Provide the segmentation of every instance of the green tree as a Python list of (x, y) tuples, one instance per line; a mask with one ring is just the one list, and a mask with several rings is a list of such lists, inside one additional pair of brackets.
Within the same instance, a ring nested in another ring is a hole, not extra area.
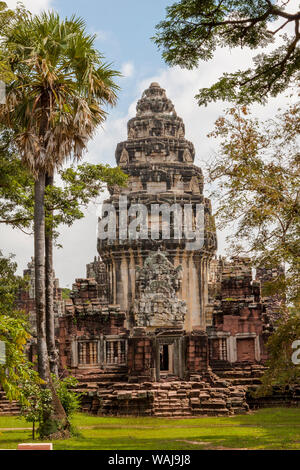
[(32, 383), (38, 380), (38, 377), (34, 370), (32, 365), (28, 360), (25, 353), (26, 344), (30, 336), (27, 319), (21, 315), (10, 316), (5, 314), (0, 314), (0, 341), (5, 342), (5, 363), (0, 365), (0, 384), (9, 400), (19, 400), (24, 403), (25, 399), (21, 385), (22, 381), (27, 380)]
[(230, 234), (227, 238), (233, 253), (251, 256), (255, 267), (277, 267), (284, 263), (286, 267), (286, 277), (280, 276), (269, 285), (269, 295), (272, 291), (287, 297), (287, 303), (291, 302), (299, 308), (300, 295), (300, 167), (298, 143), (300, 106), (298, 102), (265, 123), (254, 119), (246, 108), (232, 108), (216, 121), (215, 128), (210, 136), (219, 140), (219, 151), (208, 164), (208, 178), (214, 187), (212, 194), (217, 204), (216, 216), (220, 228), (231, 226)]
[[(166, 19), (157, 25), (157, 35), (153, 38), (162, 51), (163, 58), (170, 65), (177, 65), (191, 69), (198, 66), (199, 62), (211, 60), (217, 47), (268, 48), (266, 52), (261, 52), (254, 58), (252, 67), (247, 69), (225, 74), (214, 84), (209, 88), (202, 88), (196, 97), (200, 105), (221, 99), (246, 104), (255, 101), (264, 103), (269, 96), (276, 96), (293, 83), (299, 83), (300, 51), (299, 45), (300, 35), (299, 25), (300, 17), (300, 12), (289, 11), (289, 1), (273, 0), (182, 0), (167, 7)], [(278, 44), (271, 48), (276, 38)]]
[[(72, 165), (68, 168), (58, 170), (58, 175), (61, 181), (60, 185), (48, 186), (45, 192), (46, 226), (53, 227), (55, 239), (59, 234), (59, 227), (61, 223), (71, 226), (74, 221), (84, 217), (84, 211), (90, 202), (97, 199), (100, 193), (104, 191), (106, 187), (115, 185), (126, 186), (127, 177), (119, 167), (112, 168), (108, 165), (84, 163), (80, 165)], [(4, 130), (0, 133), (0, 224), (5, 224), (18, 229), (31, 231), (34, 218), (34, 178), (23, 164), (12, 139), (12, 133)]]
[(78, 385), (78, 380), (74, 377), (70, 376), (60, 379), (54, 375), (53, 378), (55, 388), (63, 406), (68, 417), (72, 417), (80, 408), (81, 400), (82, 393), (75, 391), (75, 389)]
[[(21, 402), (21, 413), (27, 421), (32, 423), (32, 438), (35, 439), (36, 427), (38, 423), (38, 427), (37, 431), (42, 438), (48, 435), (47, 423), (44, 416), (52, 413), (52, 399), (51, 390), (43, 388), (41, 384), (26, 380), (24, 380), (22, 384), (22, 394), (26, 399)], [(76, 386), (78, 382), (74, 377), (69, 377), (62, 379), (58, 379), (56, 375), (53, 375), (53, 384), (57, 394), (69, 419), (80, 407), (80, 400), (81, 394), (73, 390)]]
[(43, 432), (43, 427), (45, 419), (45, 415), (51, 414), (53, 412), (52, 405), (52, 398), (51, 391), (47, 388), (42, 387), (41, 384), (30, 381), (25, 380), (22, 384), (22, 391), (24, 396), (26, 397), (26, 401), (20, 402), (21, 408), (21, 415), (24, 416), (26, 421), (32, 423), (32, 439), (35, 440), (36, 424), (40, 425), (39, 426), (39, 430), (41, 437), (44, 437)]
[[(4, 31), (7, 26), (11, 24), (14, 20), (20, 11), (20, 5), (16, 11), (10, 10), (7, 7), (6, 3), (1, 1), (0, 4), (0, 32)], [(5, 83), (13, 78), (12, 76), (8, 62), (5, 56), (4, 57), (0, 50), (0, 80)]]
[(288, 309), (278, 322), (276, 330), (270, 337), (267, 344), (269, 355), (269, 359), (267, 363), (267, 369), (261, 380), (261, 384), (254, 393), (254, 396), (262, 396), (273, 394), (274, 387), (282, 391), (288, 388), (293, 389), (294, 386), (300, 383), (300, 364), (295, 364), (292, 359), (293, 357), (293, 343), (300, 340), (300, 315), (298, 309)]
[(2, 54), (7, 58), (15, 79), (7, 85), (6, 104), (0, 108), (0, 122), (13, 130), (18, 148), (23, 161), (35, 178), (34, 224), (36, 308), (38, 341), (38, 369), (40, 377), (46, 382), (51, 389), (53, 398), (53, 422), (60, 422), (62, 427), (68, 428), (66, 416), (56, 394), (51, 380), (46, 337), (45, 255), (45, 181), (47, 173), (51, 175), (68, 157), (80, 158), (96, 128), (105, 119), (106, 114), (103, 108), (105, 104), (115, 104), (117, 87), (113, 80), (119, 74), (103, 63), (103, 58), (94, 47), (95, 37), (86, 34), (84, 20), (73, 17), (62, 21), (56, 13), (43, 13), (37, 16), (26, 15), (16, 24), (4, 30), (1, 39)]
[(96, 201), (99, 195), (109, 186), (126, 186), (128, 176), (118, 167), (112, 168), (108, 165), (84, 163), (76, 166), (73, 165), (66, 169), (58, 171), (61, 181), (61, 186), (47, 187), (45, 197), (46, 214), (47, 216), (46, 221), (47, 225), (51, 225), (57, 233), (55, 234), (57, 237), (60, 224), (71, 226), (74, 221), (84, 217), (84, 210), (91, 201)]
[(14, 256), (12, 255), (5, 257), (0, 250), (0, 314), (2, 315), (15, 316), (16, 308), (16, 301), (17, 295), (20, 289), (26, 288), (27, 282), (19, 276), (16, 275), (17, 264), (13, 260)]
[(19, 400), (23, 403), (27, 402), (20, 384), (24, 381), (28, 381), (32, 383), (37, 382), (37, 375), (33, 370), (32, 366), (28, 361), (25, 354), (25, 349), (27, 342), (30, 337), (28, 321), (22, 313), (17, 311), (15, 302), (18, 291), (26, 286), (26, 281), (15, 274), (17, 265), (13, 260), (13, 256), (5, 257), (0, 251), (0, 341), (5, 342), (5, 363), (0, 365), (0, 384), (6, 393), (9, 400)]
[(0, 222), (0, 226), (4, 224), (23, 230), (31, 230), (34, 211), (34, 180), (28, 169), (24, 167), (21, 160), (18, 156), (12, 140), (13, 136), (11, 132), (2, 129), (0, 133)]

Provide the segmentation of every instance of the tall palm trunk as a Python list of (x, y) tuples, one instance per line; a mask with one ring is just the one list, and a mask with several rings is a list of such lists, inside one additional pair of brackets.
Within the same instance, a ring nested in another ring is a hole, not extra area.
[[(45, 273), (46, 305), (46, 336), (48, 352), (50, 364), (50, 372), (58, 376), (57, 354), (55, 340), (55, 328), (54, 305), (54, 298), (53, 259), (53, 243), (52, 224), (50, 223), (46, 230), (45, 239), (45, 251), (46, 255), (45, 262)], [(46, 186), (53, 186), (54, 177), (47, 172), (46, 179)]]
[(37, 333), (38, 368), (39, 375), (43, 380), (48, 381), (49, 379), (49, 363), (46, 338), (46, 312), (45, 307), (46, 303), (45, 294), (45, 223), (44, 206), (45, 184), (45, 174), (40, 172), (35, 183), (35, 197), (34, 220), (34, 247), (35, 269), (35, 291), (36, 311)]
[(39, 375), (45, 382), (45, 386), (51, 390), (52, 394), (52, 411), (44, 416), (43, 424), (40, 428), (41, 435), (50, 436), (59, 432), (66, 436), (68, 435), (69, 425), (67, 417), (53, 385), (50, 372), (49, 359), (47, 347), (46, 328), (46, 311), (45, 278), (45, 210), (44, 206), (45, 186), (45, 173), (40, 172), (35, 183), (35, 198), (34, 221), (34, 244), (35, 266), (35, 289), (36, 309), (37, 331), (38, 369)]

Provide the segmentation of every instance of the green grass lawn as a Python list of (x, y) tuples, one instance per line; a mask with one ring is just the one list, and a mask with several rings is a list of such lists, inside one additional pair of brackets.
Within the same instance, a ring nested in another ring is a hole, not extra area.
[[(295, 450), (300, 448), (300, 408), (274, 408), (272, 409), (263, 409), (248, 415), (243, 415), (226, 418), (217, 417), (185, 419), (167, 419), (142, 417), (132, 418), (111, 418), (97, 417), (78, 413), (73, 419), (73, 423), (79, 430), (81, 436), (62, 441), (54, 441), (54, 450), (171, 450), (212, 449), (290, 449)], [(24, 419), (13, 417), (0, 417), (0, 449), (16, 449), (18, 443), (32, 442), (30, 429), (17, 429), (31, 427)]]

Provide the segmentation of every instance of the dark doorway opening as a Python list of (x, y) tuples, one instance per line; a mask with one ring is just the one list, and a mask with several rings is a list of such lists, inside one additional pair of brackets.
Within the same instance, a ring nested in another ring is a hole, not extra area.
[(161, 345), (160, 348), (160, 370), (163, 371), (168, 371), (169, 369), (169, 349), (168, 345)]

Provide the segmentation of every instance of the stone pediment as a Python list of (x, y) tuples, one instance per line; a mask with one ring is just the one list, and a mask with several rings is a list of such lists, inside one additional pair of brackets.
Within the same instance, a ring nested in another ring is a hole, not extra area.
[(180, 287), (181, 265), (175, 268), (163, 253), (159, 251), (152, 254), (145, 260), (143, 268), (137, 268), (138, 298), (134, 303), (134, 314), (136, 325), (140, 327), (178, 327), (182, 329), (186, 313), (186, 302), (179, 300), (176, 293)]

